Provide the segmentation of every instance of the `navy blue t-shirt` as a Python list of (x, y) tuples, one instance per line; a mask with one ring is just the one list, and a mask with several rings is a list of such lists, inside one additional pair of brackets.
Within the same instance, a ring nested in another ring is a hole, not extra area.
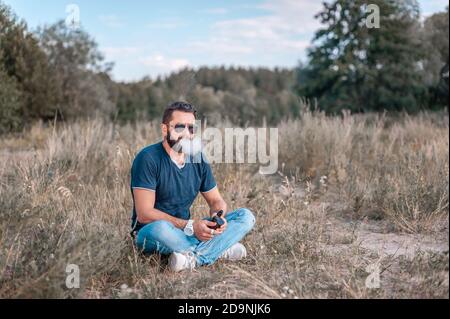
[[(131, 191), (133, 196), (133, 188), (141, 188), (156, 192), (154, 207), (175, 217), (187, 220), (190, 219), (190, 208), (192, 204), (199, 192), (207, 192), (216, 187), (216, 182), (212, 173), (211, 167), (202, 153), (199, 153), (194, 159), (192, 156), (187, 158), (184, 167), (180, 168), (177, 165), (170, 157), (164, 148), (162, 142), (160, 142), (144, 148), (137, 154), (133, 162), (131, 170)], [(145, 225), (138, 222), (134, 202), (134, 195), (133, 198), (132, 227), (137, 226), (133, 229), (138, 230)]]

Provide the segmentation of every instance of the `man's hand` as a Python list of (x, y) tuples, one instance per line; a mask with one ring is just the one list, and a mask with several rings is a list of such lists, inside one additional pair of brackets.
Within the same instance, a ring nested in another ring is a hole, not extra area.
[[(227, 227), (227, 221), (224, 217), (220, 217), (224, 222), (224, 224), (220, 227), (216, 229), (214, 234), (217, 235), (218, 235), (224, 232)], [(211, 216), (213, 217), (218, 214), (216, 214), (216, 213)]]
[[(207, 241), (212, 239), (213, 238), (212, 229), (207, 226), (211, 226), (211, 227), (215, 226), (215, 223), (207, 220), (197, 220), (199, 221), (194, 221), (193, 227), (195, 236), (201, 241)], [(216, 234), (217, 230), (213, 232)]]

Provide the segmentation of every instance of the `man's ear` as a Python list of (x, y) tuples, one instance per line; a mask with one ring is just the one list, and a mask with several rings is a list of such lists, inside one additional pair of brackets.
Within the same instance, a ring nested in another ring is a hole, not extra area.
[(160, 125), (162, 134), (163, 137), (167, 136), (168, 131), (167, 130), (167, 125), (164, 124), (164, 123), (160, 123), (162, 124)]

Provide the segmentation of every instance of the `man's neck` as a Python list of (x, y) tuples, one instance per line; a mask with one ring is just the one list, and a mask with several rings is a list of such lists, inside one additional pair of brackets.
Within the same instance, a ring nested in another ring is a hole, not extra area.
[(180, 153), (177, 152), (172, 149), (166, 140), (164, 140), (163, 143), (162, 143), (165, 150), (171, 159), (178, 163), (178, 164), (183, 165), (185, 161), (186, 154), (182, 152)]

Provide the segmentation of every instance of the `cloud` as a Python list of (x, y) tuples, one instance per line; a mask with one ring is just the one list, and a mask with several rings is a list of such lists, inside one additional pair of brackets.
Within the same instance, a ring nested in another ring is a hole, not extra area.
[(235, 36), (242, 37), (249, 39), (259, 39), (266, 40), (283, 38), (287, 39), (294, 36), (306, 35), (308, 36), (318, 28), (321, 24), (313, 17), (321, 10), (322, 6), (320, 1), (297, 0), (269, 0), (257, 6), (257, 8), (267, 11), (269, 14), (252, 18), (228, 20), (218, 22), (212, 27), (221, 34), (235, 34)]
[(427, 18), (438, 12), (442, 12), (445, 11), (445, 10), (448, 5), (448, 0), (423, 0), (419, 1), (421, 12), (421, 20), (422, 22)]
[(296, 51), (299, 57), (303, 54), (310, 44), (313, 32), (319, 28), (319, 22), (313, 17), (321, 10), (322, 6), (321, 1), (293, 0), (268, 0), (260, 4), (253, 7), (266, 13), (255, 17), (224, 20), (214, 23), (210, 28), (210, 36), (206, 40), (193, 42), (189, 43), (189, 48), (204, 51), (218, 56), (229, 54), (235, 55), (238, 60), (240, 55), (265, 54), (279, 53), (280, 54), (290, 51)]
[(448, 0), (423, 0), (419, 1), (421, 9), (425, 12), (432, 14), (439, 12), (445, 11), (446, 8), (449, 4)]
[(187, 49), (192, 51), (199, 52), (204, 52), (218, 54), (247, 54), (254, 53), (253, 47), (242, 44), (238, 44), (231, 39), (218, 37), (212, 37), (205, 41), (192, 41), (187, 45)]
[(223, 8), (220, 7), (216, 8), (211, 8), (205, 9), (200, 11), (200, 13), (203, 13), (215, 15), (223, 15), (228, 13), (230, 11), (226, 8)]
[(187, 26), (187, 23), (175, 20), (166, 20), (168, 21), (164, 21), (154, 22), (146, 24), (147, 29), (148, 28), (155, 29), (165, 29), (169, 30), (170, 29), (174, 29)]
[(139, 61), (141, 64), (152, 69), (151, 72), (153, 74), (165, 74), (182, 69), (189, 66), (190, 64), (188, 60), (183, 58), (170, 58), (166, 57), (161, 54), (157, 53), (146, 57), (140, 58)]
[(271, 12), (270, 18), (271, 17), (278, 22), (282, 23), (284, 29), (296, 33), (309, 34), (315, 31), (320, 27), (320, 23), (314, 17), (317, 13), (321, 11), (323, 6), (321, 1), (299, 0), (269, 0), (258, 6), (260, 8)]
[[(259, 4), (243, 5), (247, 13), (251, 12), (253, 16), (232, 19), (225, 14), (231, 11), (239, 11), (236, 6), (231, 6), (224, 10), (220, 8), (210, 8), (197, 11), (213, 15), (214, 21), (210, 25), (206, 35), (196, 36), (192, 32), (192, 38), (183, 39), (179, 42), (177, 52), (184, 52), (182, 56), (174, 56), (170, 49), (160, 45), (143, 46), (141, 51), (134, 48), (107, 48), (106, 52), (117, 57), (119, 61), (124, 56), (128, 62), (118, 65), (124, 74), (134, 70), (135, 74), (148, 74), (152, 76), (163, 75), (179, 70), (185, 67), (198, 67), (202, 65), (218, 65), (282, 67), (291, 67), (297, 64), (299, 59), (303, 59), (314, 33), (321, 25), (314, 17), (322, 8), (322, 1), (292, 0), (266, 0)], [(187, 23), (181, 19), (168, 18), (150, 22), (146, 27), (156, 29), (175, 29), (183, 26)], [(190, 21), (191, 26), (197, 22)]]
[(100, 47), (100, 50), (108, 61), (116, 61), (117, 65), (118, 64), (117, 62), (122, 63), (125, 61), (129, 61), (131, 59), (136, 58), (137, 55), (142, 52), (142, 48), (133, 47), (129, 47), (123, 46), (125, 47)]
[(124, 26), (124, 24), (120, 19), (120, 18), (113, 14), (109, 15), (101, 15), (99, 16), (99, 20), (105, 25), (110, 28), (119, 28)]
[(140, 48), (134, 47), (104, 47), (99, 49), (107, 56), (107, 57), (111, 59), (127, 57), (134, 55), (140, 52), (141, 50)]

